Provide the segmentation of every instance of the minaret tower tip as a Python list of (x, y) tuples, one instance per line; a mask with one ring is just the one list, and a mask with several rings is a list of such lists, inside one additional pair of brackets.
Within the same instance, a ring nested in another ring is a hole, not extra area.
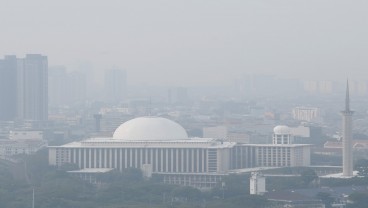
[(346, 112), (350, 112), (350, 103), (349, 88), (349, 81), (347, 80), (346, 86), (346, 90), (345, 105), (345, 110)]
[(353, 111), (351, 111), (350, 106), (349, 85), (348, 79), (347, 81), (346, 89), (345, 106), (345, 110), (341, 112), (343, 117), (342, 129), (343, 135), (343, 176), (350, 177), (354, 176), (353, 175), (353, 167), (352, 136), (352, 119)]

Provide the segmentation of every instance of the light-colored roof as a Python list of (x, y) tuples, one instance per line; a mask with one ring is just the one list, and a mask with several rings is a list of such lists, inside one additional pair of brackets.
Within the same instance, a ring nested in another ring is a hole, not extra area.
[(279, 135), (290, 134), (291, 132), (290, 128), (288, 126), (282, 125), (278, 125), (280, 126), (276, 126), (273, 130), (275, 135), (276, 134)]
[(183, 127), (177, 123), (168, 119), (160, 117), (139, 117), (128, 121), (120, 125), (115, 131), (113, 135), (113, 139), (120, 140), (133, 140), (137, 141), (142, 140), (142, 141), (167, 140), (183, 140), (188, 139), (187, 133)]
[[(368, 140), (353, 140), (352, 143), (353, 148), (360, 149), (368, 149)], [(337, 149), (342, 149), (342, 145), (343, 146), (341, 141), (326, 141), (324, 145), (324, 148)]]
[(105, 173), (109, 172), (113, 170), (113, 168), (87, 168), (85, 169), (76, 170), (70, 171), (66, 171), (69, 173)]
[(118, 140), (111, 138), (93, 138), (77, 142), (73, 142), (59, 146), (48, 146), (51, 148), (55, 148), (59, 147), (66, 148), (97, 148), (101, 147), (118, 148), (124, 147), (125, 148), (143, 148), (147, 147), (154, 148), (227, 148), (232, 147), (237, 144), (234, 142), (223, 142), (223, 141), (211, 138), (192, 138), (185, 140), (175, 140), (147, 141), (137, 140), (139, 141), (131, 140)]
[(314, 146), (310, 144), (238, 144), (240, 147), (240, 145), (243, 146), (250, 146), (265, 147), (299, 147), (310, 146)]
[(320, 178), (352, 178), (356, 176), (358, 176), (358, 171), (353, 171), (353, 176), (344, 176), (343, 173), (330, 174), (328, 175), (320, 176)]

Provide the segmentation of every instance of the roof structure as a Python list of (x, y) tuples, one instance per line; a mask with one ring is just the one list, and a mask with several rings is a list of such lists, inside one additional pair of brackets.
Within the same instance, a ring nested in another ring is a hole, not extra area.
[(160, 117), (155, 117), (149, 116), (147, 117), (140, 117), (132, 119), (120, 125), (115, 131), (113, 135), (113, 139), (122, 140), (134, 140), (138, 141), (140, 140), (144, 141), (175, 140), (183, 140), (188, 139), (187, 133), (183, 127), (177, 123), (168, 119)]

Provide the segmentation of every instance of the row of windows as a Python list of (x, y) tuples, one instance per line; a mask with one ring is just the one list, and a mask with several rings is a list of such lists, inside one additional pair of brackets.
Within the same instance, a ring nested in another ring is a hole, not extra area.
[(241, 146), (239, 146), (232, 149), (231, 154), (231, 169), (235, 169), (250, 168), (255, 167), (256, 163), (256, 161), (255, 148), (253, 147)]
[(257, 160), (258, 166), (278, 167), (286, 166), (290, 166), (291, 164), (291, 159), (290, 161), (291, 156), (291, 152), (290, 148), (285, 147), (281, 148), (271, 147), (263, 147), (258, 149)]
[[(197, 149), (161, 148), (125, 148), (121, 149), (113, 148), (85, 148), (81, 149), (70, 149), (70, 162), (78, 164), (82, 168), (115, 168), (120, 169), (131, 167), (140, 168), (142, 164), (151, 164), (154, 172), (207, 172), (207, 166), (213, 167), (212, 160), (211, 158), (211, 166), (207, 161), (210, 156), (207, 156), (207, 150), (198, 148)], [(217, 157), (215, 166), (217, 171)]]

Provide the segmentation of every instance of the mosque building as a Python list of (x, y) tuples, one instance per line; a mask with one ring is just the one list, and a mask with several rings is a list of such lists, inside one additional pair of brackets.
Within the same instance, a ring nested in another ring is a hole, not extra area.
[(210, 138), (189, 138), (184, 128), (177, 123), (164, 117), (151, 117), (140, 117), (127, 121), (118, 127), (111, 138), (92, 138), (59, 146), (49, 146), (49, 164), (59, 166), (69, 163), (77, 164), (81, 170), (90, 169), (113, 168), (121, 171), (127, 168), (141, 168), (146, 175), (158, 174), (162, 176), (164, 183), (192, 186), (199, 188), (211, 188), (220, 182), (223, 176), (241, 169), (260, 167), (277, 167), (310, 166), (310, 145), (304, 144), (293, 144), (289, 128), (285, 126), (274, 127), (273, 144), (243, 144)]

